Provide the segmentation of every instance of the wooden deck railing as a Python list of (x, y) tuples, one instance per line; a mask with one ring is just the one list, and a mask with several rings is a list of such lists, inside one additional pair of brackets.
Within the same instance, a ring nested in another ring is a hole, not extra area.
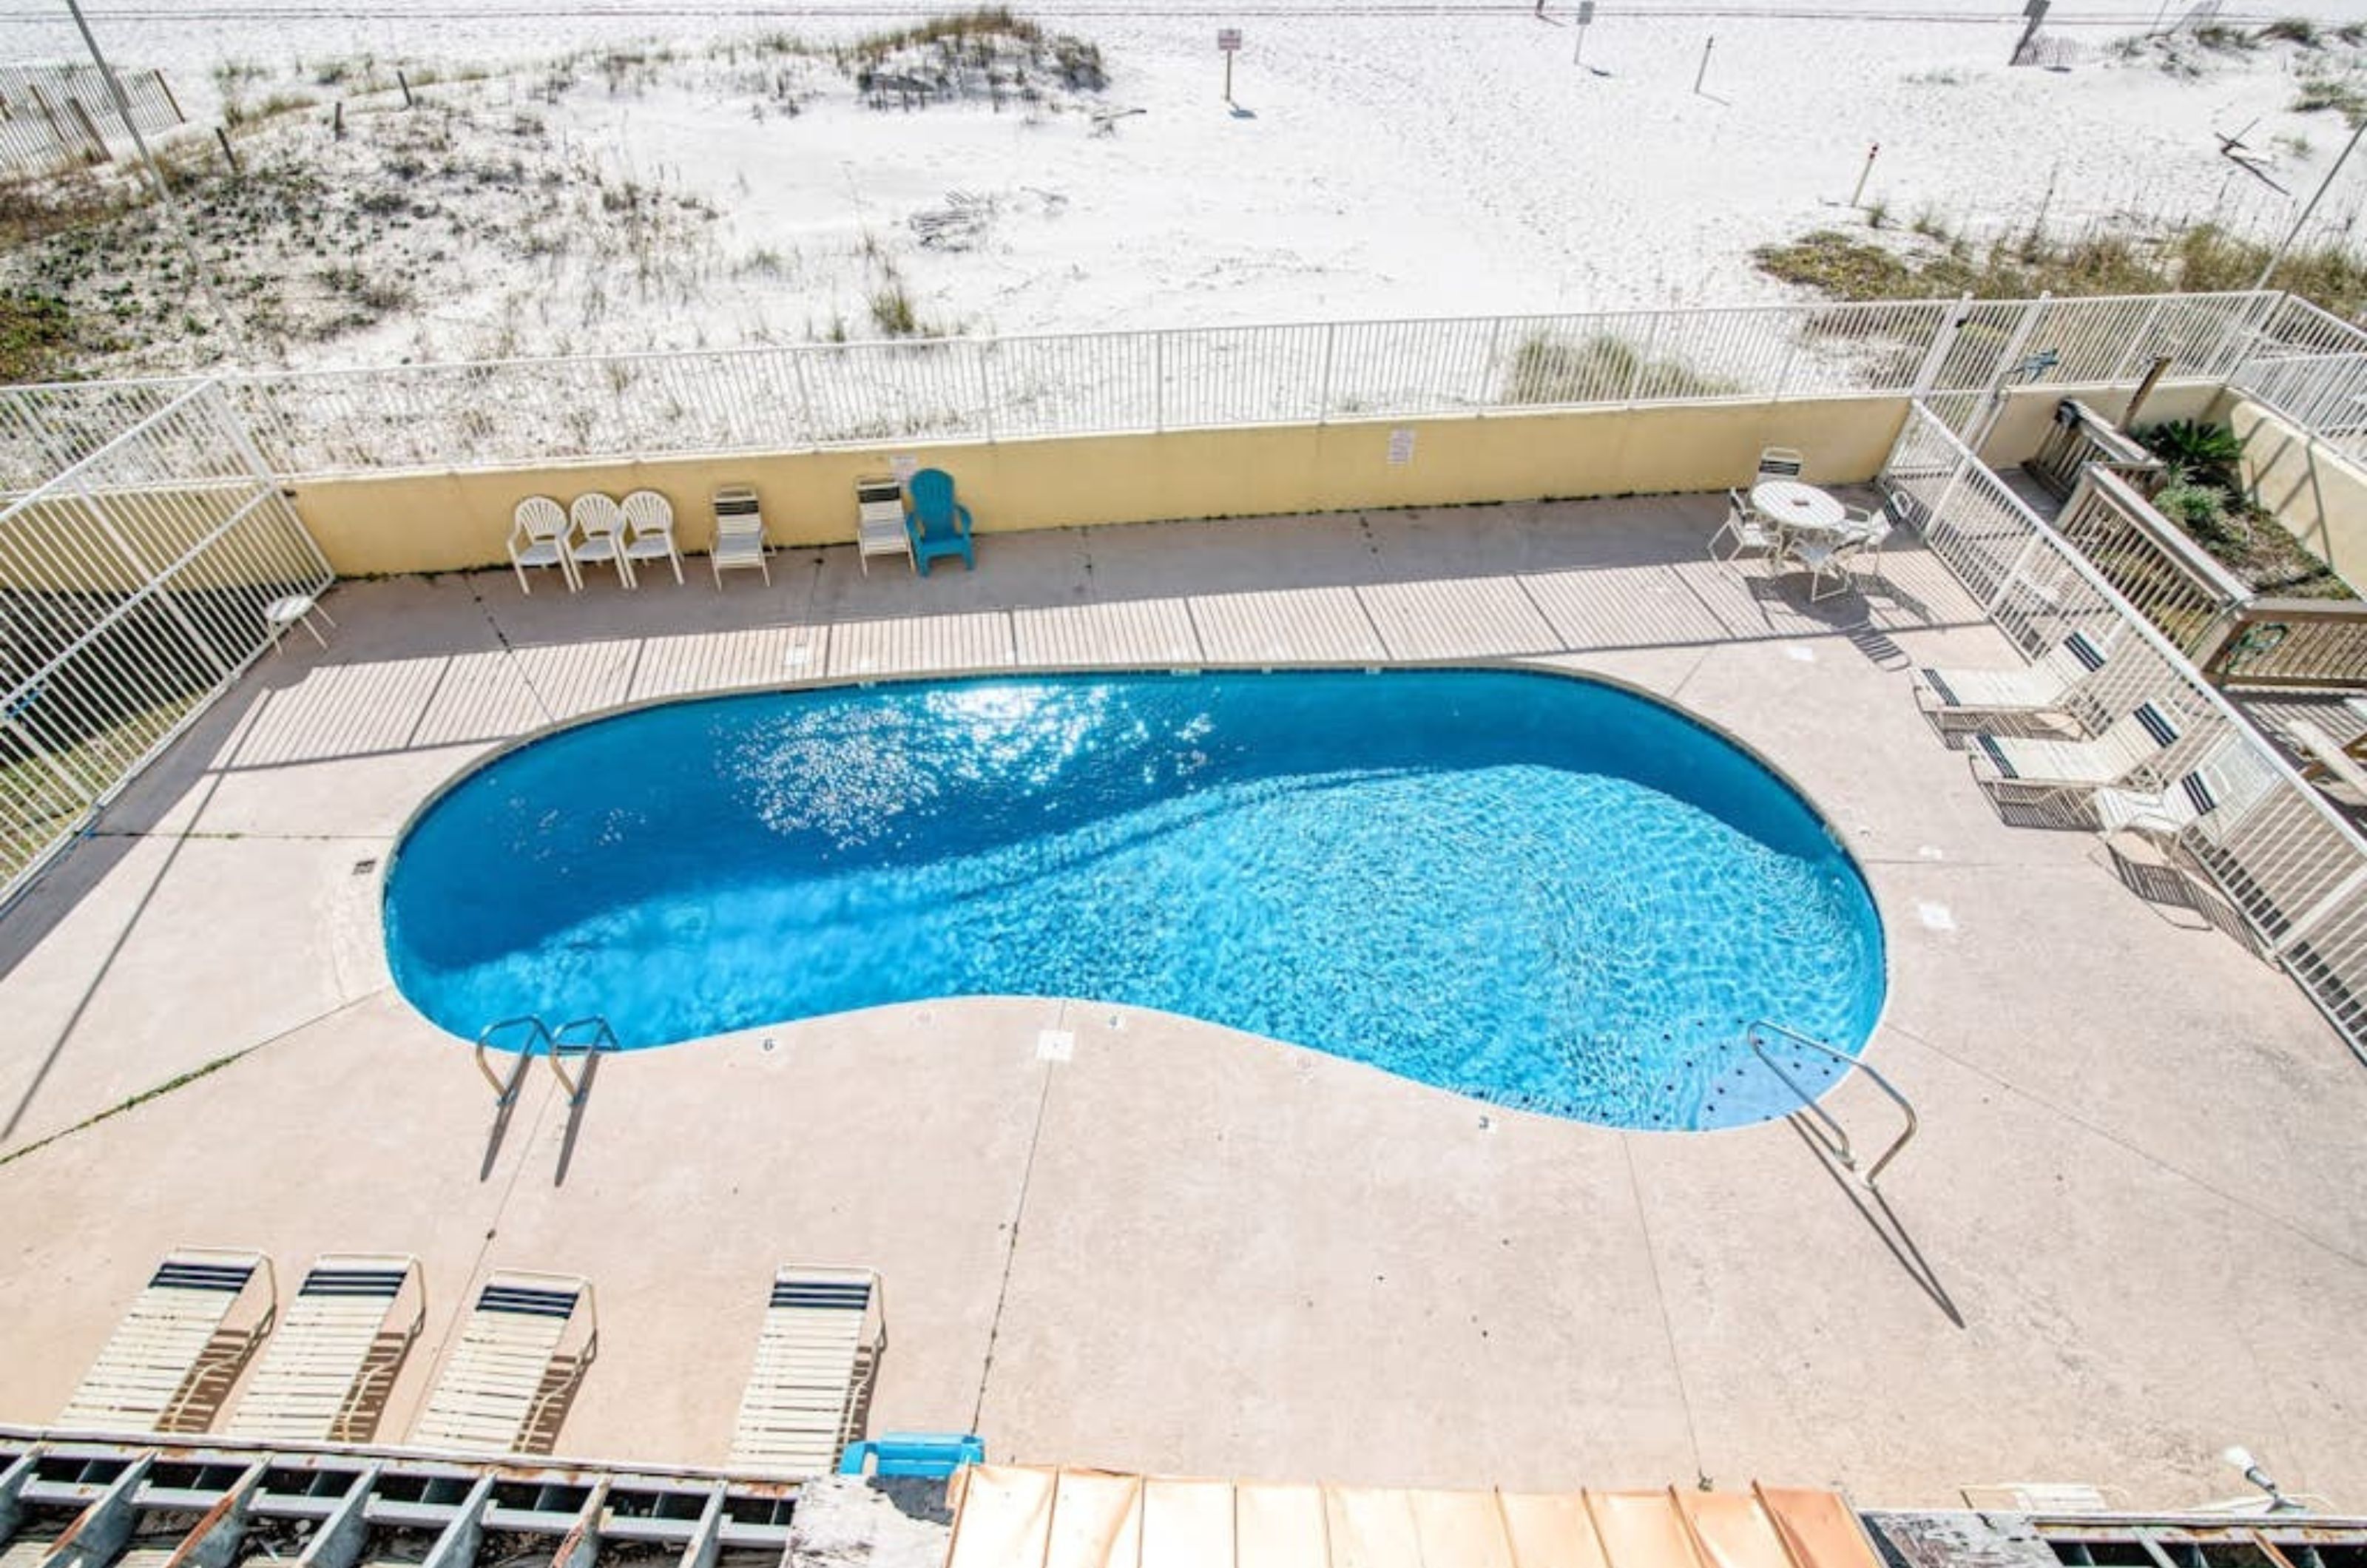
[(2097, 463), (2086, 466), (2056, 523), (2056, 529), (2164, 636), (2200, 665), (2203, 650), (2220, 646), (2227, 616), (2250, 597), (2250, 591), (2159, 513), (2123, 476)]
[(2039, 449), (2023, 467), (2057, 498), (2071, 496), (2086, 468), (2098, 466), (2119, 476), (2141, 495), (2149, 498), (2167, 481), (2167, 466), (2130, 435), (2077, 399), (2063, 399), (2057, 405), (2055, 422)]
[(2230, 607), (2214, 637), (2193, 654), (2196, 662), (2214, 686), (2367, 691), (2367, 604), (2355, 600), (2258, 598)]

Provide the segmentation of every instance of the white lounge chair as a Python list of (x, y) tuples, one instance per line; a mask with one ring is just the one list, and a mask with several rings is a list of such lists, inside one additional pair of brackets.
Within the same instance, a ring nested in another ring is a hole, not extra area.
[(765, 539), (765, 527), (756, 492), (745, 486), (725, 486), (715, 491), (712, 501), (715, 532), (709, 560), (719, 590), (724, 570), (749, 568), (759, 570), (769, 586), (768, 546)]
[[(202, 1431), (210, 1423), (214, 1404), (271, 1327), (276, 1309), (276, 1280), (268, 1257), (259, 1251), (179, 1247), (161, 1261), (58, 1416), (59, 1427), (122, 1431)], [(249, 1303), (247, 1320), (233, 1327), (232, 1317), (242, 1303)]]
[(569, 521), (567, 513), (549, 496), (533, 495), (519, 502), (514, 511), (514, 524), (508, 541), (508, 552), (523, 592), (531, 593), (525, 568), (557, 567), (572, 592), (581, 588), (580, 575), (568, 549)]
[(2154, 781), (2153, 770), (2180, 735), (2180, 726), (2155, 703), (2144, 703), (2090, 740), (2029, 739), (1980, 733), (1974, 736), (1970, 757), (1974, 776), (1995, 796), (2007, 801), (2039, 802), (2060, 797), (2087, 797), (2108, 785), (2143, 790)]
[(323, 1255), (314, 1260), (226, 1426), (231, 1435), (272, 1440), (367, 1441), (373, 1435), (382, 1396), (425, 1322), (425, 1290), (416, 1258), (406, 1255)]
[(878, 1276), (873, 1269), (787, 1267), (777, 1272), (736, 1426), (730, 1461), (783, 1474), (807, 1476), (831, 1474), (851, 1437), (885, 1339)]
[[(1713, 559), (1732, 563), (1748, 552), (1772, 557), (1780, 546), (1780, 532), (1775, 524), (1757, 512), (1741, 493), (1729, 490), (1729, 510), (1719, 528), (1709, 537), (1708, 549)], [(1731, 539), (1731, 547), (1721, 556), (1719, 548), (1721, 539)]]
[(568, 511), (572, 532), (568, 540), (568, 553), (579, 568), (585, 562), (610, 561), (615, 565), (621, 585), (629, 590), (638, 587), (626, 547), (625, 519), (616, 500), (602, 492), (588, 492), (574, 499)]
[(2002, 716), (2033, 716), (2065, 713), (2090, 676), (2104, 668), (2109, 653), (2083, 632), (2074, 631), (2031, 665), (2009, 670), (1922, 668), (1914, 672), (1913, 686), (1920, 711), (1943, 734), (1953, 728), (1973, 728)]
[(2096, 791), (2091, 800), (2101, 831), (2106, 834), (2128, 830), (2166, 842), (2179, 840), (2190, 829), (2230, 801), (2240, 798), (2223, 771), (2206, 765), (2188, 772), (2168, 788), (2157, 792), (2143, 792), (2109, 786)]
[[(597, 1327), (591, 1285), (579, 1277), (501, 1269), (487, 1278), (411, 1432), (414, 1444), (477, 1453), (547, 1452), (566, 1399), (596, 1353)], [(562, 1357), (562, 1348), (580, 1321), (583, 1329), (575, 1349)]]
[(670, 502), (660, 492), (644, 489), (629, 493), (619, 505), (628, 527), (625, 543), (625, 555), (633, 564), (637, 580), (640, 561), (664, 559), (670, 564), (678, 585), (684, 581), (681, 558), (674, 536), (674, 520)]
[(1770, 446), (1762, 449), (1759, 457), (1754, 482), (1770, 479), (1800, 479), (1804, 473), (1805, 460), (1801, 452), (1786, 447)]

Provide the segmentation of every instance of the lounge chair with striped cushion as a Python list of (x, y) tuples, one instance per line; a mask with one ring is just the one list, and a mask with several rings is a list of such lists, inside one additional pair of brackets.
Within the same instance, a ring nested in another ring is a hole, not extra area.
[(731, 1453), (732, 1462), (786, 1475), (812, 1476), (832, 1473), (844, 1446), (855, 1434), (885, 1339), (878, 1275), (873, 1269), (785, 1267), (774, 1281), (753, 1366), (739, 1413)]
[(425, 1323), (425, 1292), (417, 1259), (407, 1255), (323, 1255), (314, 1260), (226, 1426), (231, 1434), (244, 1438), (319, 1441), (366, 1441), (373, 1436), (384, 1394)]
[[(597, 1325), (591, 1285), (579, 1277), (501, 1269), (488, 1277), (411, 1433), (413, 1444), (495, 1454), (548, 1452), (569, 1398), (596, 1353)], [(562, 1354), (578, 1326), (573, 1349)]]
[(1975, 777), (1999, 801), (2025, 804), (2086, 799), (2106, 786), (2147, 790), (2159, 782), (2166, 752), (2180, 739), (2180, 726), (2157, 705), (2148, 701), (2110, 726), (2092, 740), (2041, 739), (1980, 733), (1973, 736), (1970, 758)]
[(1920, 711), (1942, 732), (1993, 726), (1997, 718), (2063, 715), (2088, 677), (2103, 668), (2110, 655), (2083, 632), (2073, 632), (2033, 664), (2010, 670), (1923, 668), (1914, 673), (1914, 689)]
[(258, 1250), (176, 1248), (153, 1271), (58, 1417), (59, 1427), (123, 1431), (189, 1432), (204, 1430), (231, 1382), (271, 1327), (276, 1308), (276, 1283), (269, 1258)]

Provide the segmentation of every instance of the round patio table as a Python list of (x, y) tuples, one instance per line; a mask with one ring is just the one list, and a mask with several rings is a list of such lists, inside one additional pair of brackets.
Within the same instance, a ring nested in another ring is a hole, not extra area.
[(1793, 479), (1770, 479), (1755, 485), (1750, 493), (1752, 507), (1787, 530), (1818, 531), (1833, 529), (1846, 521), (1846, 509), (1838, 499), (1813, 486)]

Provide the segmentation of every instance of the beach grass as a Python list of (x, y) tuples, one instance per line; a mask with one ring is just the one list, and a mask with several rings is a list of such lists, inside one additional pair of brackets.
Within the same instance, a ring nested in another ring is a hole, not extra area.
[[(1751, 253), (1761, 272), (1849, 301), (1941, 297), (2032, 298), (2043, 292), (2062, 296), (2220, 291), (2250, 288), (2270, 259), (2271, 247), (2204, 222), (2152, 235), (2096, 227), (2061, 239), (2034, 232), (1977, 244), (1954, 233), (1928, 243), (1897, 247), (1856, 233), (1826, 228)], [(2367, 259), (2337, 241), (2299, 247), (2282, 260), (2273, 284), (2303, 295), (2339, 316), (2350, 317), (2367, 310)]]

